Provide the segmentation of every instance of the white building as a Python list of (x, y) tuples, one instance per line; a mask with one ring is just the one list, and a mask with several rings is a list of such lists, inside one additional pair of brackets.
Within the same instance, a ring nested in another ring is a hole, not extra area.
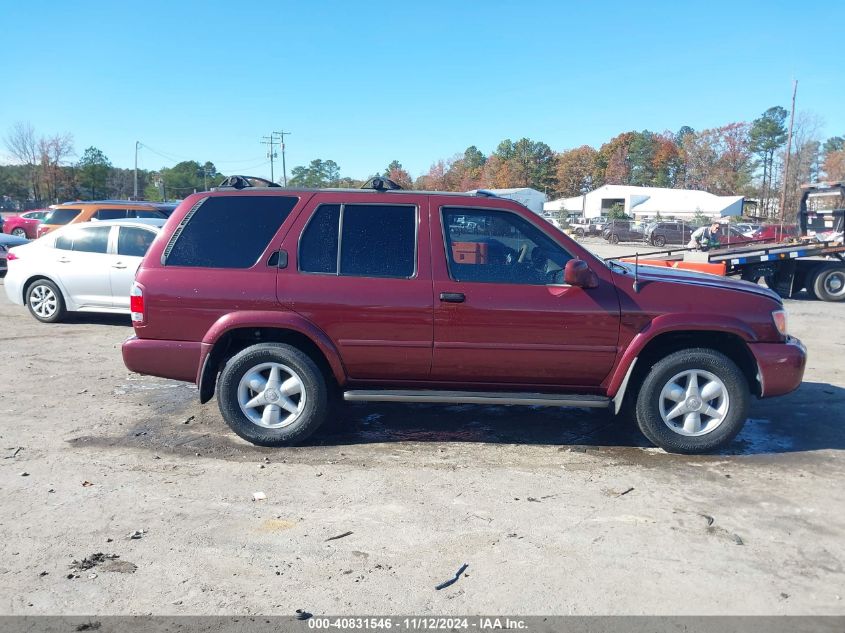
[(689, 219), (700, 213), (708, 217), (738, 216), (742, 214), (744, 197), (740, 196), (718, 196), (705, 191), (619, 185), (605, 185), (584, 195), (570, 198), (564, 198), (545, 203), (542, 210), (584, 215), (587, 219), (605, 215), (616, 205), (621, 205), (627, 215), (640, 219), (655, 217), (658, 213), (665, 218)]
[[(532, 188), (509, 188), (505, 189), (484, 189), (500, 197), (511, 199), (520, 203), (539, 215), (543, 212), (547, 197), (544, 193)], [(466, 193), (474, 193), (478, 190), (473, 190)]]

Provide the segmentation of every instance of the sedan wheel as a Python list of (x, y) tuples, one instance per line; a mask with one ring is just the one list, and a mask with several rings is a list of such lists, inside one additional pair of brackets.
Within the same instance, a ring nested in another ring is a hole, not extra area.
[(11, 234), (15, 236), (20, 237), (26, 238), (26, 233), (24, 229), (22, 228), (16, 228), (12, 230)]
[(35, 282), (29, 286), (26, 295), (26, 299), (27, 305), (31, 313), (37, 320), (47, 323), (53, 323), (58, 321), (63, 317), (65, 309), (64, 302), (60, 291), (54, 283), (46, 279), (42, 279)]

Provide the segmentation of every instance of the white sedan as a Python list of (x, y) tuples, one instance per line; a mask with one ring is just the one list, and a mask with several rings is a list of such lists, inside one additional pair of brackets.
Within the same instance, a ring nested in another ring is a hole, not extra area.
[(37, 320), (48, 323), (59, 322), (67, 311), (101, 312), (123, 314), (130, 314), (130, 290), (138, 267), (144, 255), (165, 223), (165, 219), (134, 219), (68, 225), (39, 239), (8, 251), (8, 271), (4, 283), (6, 294), (13, 303), (27, 306)]

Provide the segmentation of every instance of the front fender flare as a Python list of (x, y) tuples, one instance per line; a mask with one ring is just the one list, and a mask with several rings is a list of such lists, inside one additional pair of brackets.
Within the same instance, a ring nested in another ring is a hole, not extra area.
[(608, 397), (615, 398), (622, 388), (627, 385), (626, 377), (629, 377), (633, 364), (648, 344), (659, 336), (670, 333), (691, 332), (711, 332), (735, 335), (747, 343), (756, 341), (757, 337), (748, 324), (737, 318), (722, 315), (686, 313), (682, 314), (664, 314), (653, 319), (648, 325), (635, 335), (629, 344), (622, 352), (608, 377), (606, 389)]

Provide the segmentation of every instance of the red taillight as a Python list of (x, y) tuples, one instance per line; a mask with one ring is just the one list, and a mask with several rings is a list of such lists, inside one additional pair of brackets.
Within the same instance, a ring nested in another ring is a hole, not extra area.
[(136, 283), (134, 283), (130, 291), (130, 304), (131, 320), (135, 323), (143, 323), (145, 316), (144, 300), (142, 288)]
[(7, 258), (6, 256), (7, 261), (11, 261), (18, 260), (19, 258), (14, 252), (10, 251), (7, 254)]

